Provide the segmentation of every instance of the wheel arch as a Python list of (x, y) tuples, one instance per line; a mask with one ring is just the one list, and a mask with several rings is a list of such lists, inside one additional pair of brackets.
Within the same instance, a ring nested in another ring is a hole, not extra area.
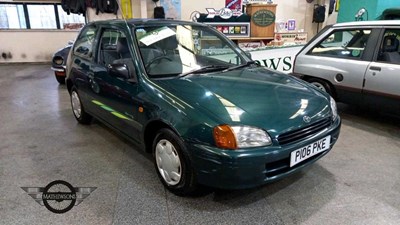
[(303, 74), (302, 79), (308, 82), (313, 79), (318, 80), (320, 80), (328, 84), (332, 93), (332, 97), (336, 100), (337, 100), (337, 94), (335, 86), (328, 80), (327, 80), (323, 78), (306, 75), (304, 75)]
[(152, 149), (153, 141), (157, 134), (159, 130), (164, 128), (169, 129), (173, 132), (179, 136), (181, 136), (179, 134), (172, 126), (161, 120), (153, 120), (146, 125), (143, 133), (143, 137), (145, 149), (146, 152), (151, 153), (152, 151)]

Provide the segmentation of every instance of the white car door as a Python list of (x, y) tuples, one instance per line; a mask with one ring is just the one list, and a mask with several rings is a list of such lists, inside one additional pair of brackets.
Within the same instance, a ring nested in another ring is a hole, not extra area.
[(400, 109), (400, 54), (399, 50), (400, 44), (400, 28), (396, 29), (391, 28), (385, 30), (379, 44), (379, 50), (376, 59), (371, 63), (366, 72), (365, 79), (365, 84), (363, 90), (364, 102), (366, 102), (373, 105), (391, 108)]

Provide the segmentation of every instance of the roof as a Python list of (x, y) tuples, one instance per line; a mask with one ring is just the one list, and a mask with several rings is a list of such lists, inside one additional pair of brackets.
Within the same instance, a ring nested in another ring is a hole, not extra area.
[[(175, 20), (165, 19), (129, 19), (125, 21), (129, 23), (134, 26), (153, 25), (169, 25), (173, 24), (188, 25), (196, 25), (205, 26), (205, 24), (192, 22), (188, 21)], [(105, 20), (90, 22), (93, 24), (121, 24), (126, 22), (124, 21), (126, 20), (118, 19), (113, 19), (111, 20)]]
[(393, 26), (400, 26), (400, 20), (379, 20), (377, 21), (358, 21), (352, 22), (338, 23), (333, 25), (333, 27), (339, 27), (356, 26), (388, 26), (386, 25)]

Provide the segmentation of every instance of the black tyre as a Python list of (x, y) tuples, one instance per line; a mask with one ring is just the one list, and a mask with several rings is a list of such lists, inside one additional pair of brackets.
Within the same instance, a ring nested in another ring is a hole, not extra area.
[(319, 89), (326, 92), (333, 97), (334, 97), (334, 95), (333, 91), (331, 87), (326, 81), (316, 78), (310, 78), (312, 79), (308, 79), (307, 81), (315, 86)]
[(73, 113), (77, 121), (82, 124), (90, 124), (92, 120), (92, 116), (90, 115), (84, 110), (84, 106), (83, 106), (79, 95), (76, 88), (74, 87), (72, 87), (70, 96), (71, 98), (71, 104)]
[(65, 77), (63, 76), (57, 76), (55, 73), (55, 77), (59, 84), (65, 84)]
[(168, 190), (177, 195), (187, 195), (194, 194), (197, 189), (197, 185), (193, 169), (183, 141), (174, 132), (169, 129), (160, 129), (153, 142), (153, 152), (154, 164), (158, 175), (162, 183)]

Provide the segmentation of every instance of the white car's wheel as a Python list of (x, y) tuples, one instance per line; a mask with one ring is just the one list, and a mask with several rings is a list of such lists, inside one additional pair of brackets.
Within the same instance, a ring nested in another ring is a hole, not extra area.
[(332, 94), (334, 94), (330, 85), (325, 81), (321, 79), (313, 78), (312, 78), (308, 80), (307, 81), (315, 86), (319, 89), (323, 91), (328, 93), (330, 95), (335, 98), (336, 97)]

